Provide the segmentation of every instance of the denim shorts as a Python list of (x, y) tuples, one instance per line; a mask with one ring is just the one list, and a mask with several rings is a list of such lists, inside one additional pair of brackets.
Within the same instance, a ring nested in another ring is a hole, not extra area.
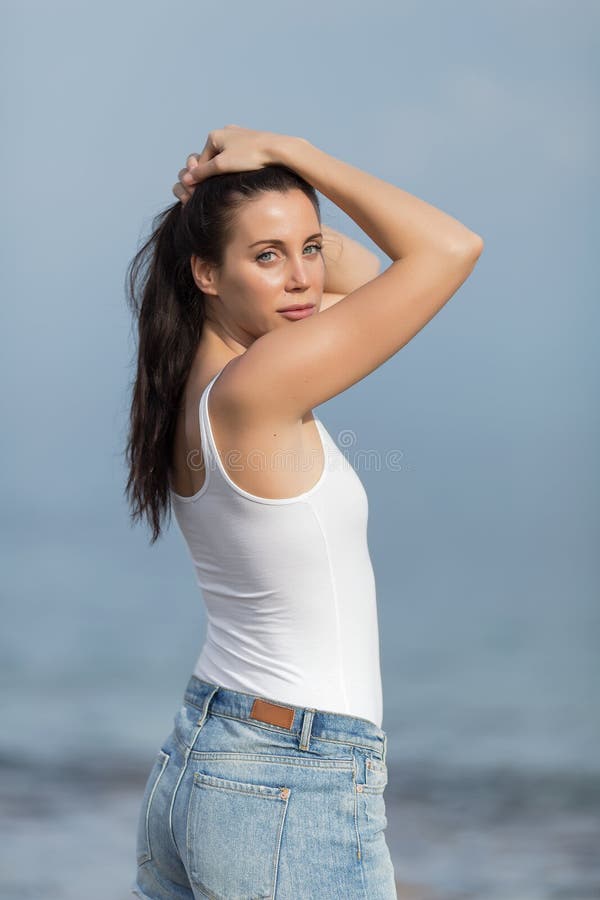
[(396, 900), (394, 869), (385, 837), (386, 733), (368, 719), (282, 703), (274, 699), (227, 689), (191, 675), (173, 729), (157, 753), (144, 790), (137, 826), (137, 873), (130, 892), (146, 900), (271, 900)]

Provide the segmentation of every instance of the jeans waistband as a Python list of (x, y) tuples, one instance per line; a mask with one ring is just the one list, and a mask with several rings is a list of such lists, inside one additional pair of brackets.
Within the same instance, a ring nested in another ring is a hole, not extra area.
[(372, 749), (381, 755), (384, 762), (386, 757), (387, 737), (385, 731), (369, 720), (359, 717), (285, 703), (267, 697), (234, 690), (200, 679), (192, 674), (185, 689), (184, 700), (200, 708), (203, 712), (203, 718), (211, 712), (253, 722), (258, 721), (269, 724), (297, 737), (299, 749), (309, 750), (311, 738), (336, 741)]

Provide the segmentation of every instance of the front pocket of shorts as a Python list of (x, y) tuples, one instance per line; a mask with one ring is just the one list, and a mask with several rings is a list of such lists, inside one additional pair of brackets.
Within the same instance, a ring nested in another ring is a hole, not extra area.
[(150, 839), (150, 816), (152, 808), (152, 804), (162, 776), (170, 758), (170, 754), (161, 749), (156, 758), (147, 780), (138, 817), (136, 857), (137, 864), (141, 865), (152, 858)]
[(376, 757), (367, 757), (365, 763), (365, 777), (364, 786), (368, 792), (383, 793), (388, 781), (388, 772), (386, 764)]
[(195, 771), (187, 820), (187, 847), (190, 878), (203, 894), (212, 900), (267, 900), (274, 897), (282, 835), (290, 792), (290, 788), (270, 786), (235, 781)]
[(365, 858), (381, 852), (382, 834), (388, 825), (384, 796), (384, 792), (388, 779), (388, 772), (386, 764), (375, 756), (363, 752), (359, 758), (359, 769), (355, 789), (359, 855)]

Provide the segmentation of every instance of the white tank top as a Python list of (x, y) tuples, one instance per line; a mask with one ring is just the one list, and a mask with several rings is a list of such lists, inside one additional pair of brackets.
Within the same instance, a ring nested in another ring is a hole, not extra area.
[(316, 416), (316, 424), (322, 441), (325, 463), (320, 479), (308, 491), (287, 499), (261, 498), (241, 488), (230, 479), (217, 452), (208, 414), (208, 394), (222, 368), (203, 390), (199, 405), (205, 480), (201, 490), (187, 498), (170, 490), (175, 518), (189, 550), (207, 613), (206, 637), (193, 672), (199, 678), (229, 688), (291, 704), (364, 718), (382, 728), (382, 693), (375, 580), (367, 542), (368, 499), (359, 476)]

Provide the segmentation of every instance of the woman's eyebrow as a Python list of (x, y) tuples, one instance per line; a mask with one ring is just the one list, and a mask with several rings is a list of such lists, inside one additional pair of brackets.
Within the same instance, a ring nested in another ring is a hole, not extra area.
[[(247, 246), (250, 248), (263, 243), (271, 244), (281, 246), (285, 246), (285, 242), (279, 239), (264, 239), (255, 242)], [(322, 232), (318, 232), (311, 235), (305, 239), (305, 243), (309, 240), (316, 238), (323, 238)]]

